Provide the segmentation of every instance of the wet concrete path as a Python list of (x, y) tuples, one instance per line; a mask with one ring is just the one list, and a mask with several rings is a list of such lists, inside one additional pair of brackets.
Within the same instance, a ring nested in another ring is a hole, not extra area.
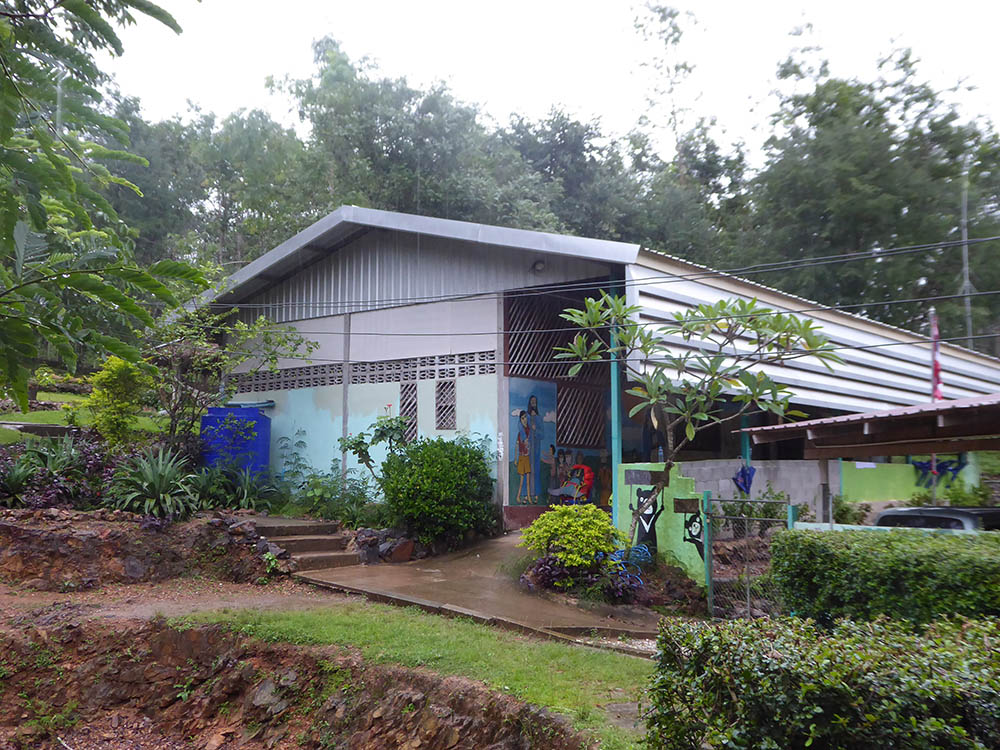
[(521, 535), (515, 532), (448, 555), (400, 564), (362, 565), (304, 572), (296, 578), (343, 591), (366, 594), (372, 599), (405, 605), (409, 604), (444, 614), (468, 616), (478, 620), (507, 627), (567, 633), (589, 629), (612, 630), (637, 633), (655, 631), (657, 619), (656, 614), (640, 610), (596, 606), (589, 608), (546, 598), (523, 589), (502, 569), (526, 553), (517, 546)]

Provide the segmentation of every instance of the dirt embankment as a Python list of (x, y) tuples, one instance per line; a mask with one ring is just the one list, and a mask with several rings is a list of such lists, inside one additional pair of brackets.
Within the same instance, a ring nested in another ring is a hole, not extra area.
[(266, 571), (251, 522), (236, 516), (216, 519), (198, 518), (188, 522), (165, 525), (144, 523), (142, 517), (129, 513), (105, 510), (82, 512), (50, 508), (42, 510), (0, 510), (0, 579), (40, 590), (70, 591), (114, 583), (154, 582), (181, 576), (202, 575), (226, 581), (242, 582), (254, 580)]
[(445, 678), (413, 669), (366, 665), (355, 653), (335, 648), (308, 648), (255, 642), (215, 626), (177, 629), (160, 622), (103, 623), (70, 621), (45, 626), (27, 618), (0, 636), (0, 748), (100, 748), (160, 750), (196, 747), (217, 750), (232, 748), (315, 748), (452, 750), (457, 748), (546, 750), (584, 748), (585, 741), (554, 716), (461, 678)]

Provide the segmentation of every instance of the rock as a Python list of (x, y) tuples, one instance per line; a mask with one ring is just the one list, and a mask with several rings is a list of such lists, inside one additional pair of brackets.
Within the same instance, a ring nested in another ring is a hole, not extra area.
[(281, 701), (277, 687), (273, 681), (269, 679), (264, 679), (254, 690), (251, 694), (251, 701), (253, 706), (267, 708), (269, 709)]
[(257, 541), (255, 549), (258, 554), (263, 554), (267, 552), (269, 547), (269, 544), (266, 539), (262, 537), (262, 538)]
[(228, 531), (231, 535), (238, 536), (244, 536), (252, 533), (255, 534), (256, 530), (255, 523), (251, 520), (236, 521), (228, 526)]
[(383, 558), (387, 558), (390, 552), (393, 547), (393, 542), (389, 541), (381, 542), (378, 547), (378, 551), (379, 557)]
[(45, 579), (39, 578), (34, 578), (25, 581), (23, 585), (27, 588), (34, 589), (40, 591), (47, 591), (52, 590), (53, 587), (51, 583)]
[(267, 552), (273, 555), (277, 558), (286, 558), (291, 555), (285, 549), (274, 543), (266, 543), (266, 552)]
[(413, 540), (407, 539), (403, 539), (394, 545), (390, 552), (388, 561), (392, 563), (400, 563), (409, 561), (413, 556), (415, 544)]
[(358, 556), (361, 564), (376, 564), (380, 562), (380, 555), (377, 547), (371, 546), (364, 546), (358, 548)]
[(284, 560), (280, 560), (278, 564), (278, 571), (283, 574), (289, 575), (297, 570), (297, 564), (294, 559), (286, 559)]
[(294, 687), (298, 680), (298, 673), (293, 669), (283, 674), (279, 680), (279, 686), (284, 687)]
[(217, 750), (227, 742), (227, 737), (220, 732), (213, 735), (208, 741), (205, 746), (205, 750)]
[(143, 579), (146, 575), (147, 571), (146, 565), (140, 560), (133, 556), (129, 556), (124, 561), (124, 572), (126, 576), (132, 579), (139, 580)]

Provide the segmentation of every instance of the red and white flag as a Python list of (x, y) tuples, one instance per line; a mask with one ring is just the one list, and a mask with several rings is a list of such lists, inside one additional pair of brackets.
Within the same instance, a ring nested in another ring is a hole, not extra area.
[(932, 367), (931, 380), (931, 395), (933, 401), (942, 400), (943, 398), (941, 387), (942, 383), (941, 378), (941, 369), (939, 357), (940, 347), (940, 341), (938, 321), (935, 309), (931, 308), (930, 313), (930, 332), (932, 343), (932, 348), (931, 363)]

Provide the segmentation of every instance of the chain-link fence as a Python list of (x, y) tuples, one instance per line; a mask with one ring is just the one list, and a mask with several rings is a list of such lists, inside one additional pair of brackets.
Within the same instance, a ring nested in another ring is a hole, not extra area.
[(705, 546), (708, 553), (706, 572), (708, 577), (709, 605), (712, 616), (725, 618), (766, 616), (779, 613), (779, 602), (777, 589), (770, 577), (771, 539), (778, 530), (787, 528), (789, 513), (788, 500), (754, 499), (715, 500), (706, 498), (706, 508), (709, 520), (705, 528), (711, 542)]

